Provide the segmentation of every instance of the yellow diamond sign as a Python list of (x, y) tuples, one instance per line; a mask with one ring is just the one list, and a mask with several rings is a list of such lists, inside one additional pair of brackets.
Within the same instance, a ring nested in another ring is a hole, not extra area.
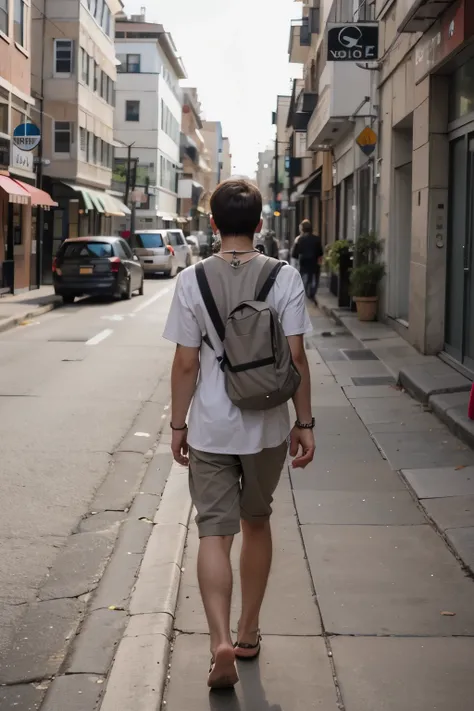
[(370, 156), (374, 152), (377, 142), (377, 136), (371, 127), (367, 126), (362, 131), (357, 138), (356, 142), (366, 156)]

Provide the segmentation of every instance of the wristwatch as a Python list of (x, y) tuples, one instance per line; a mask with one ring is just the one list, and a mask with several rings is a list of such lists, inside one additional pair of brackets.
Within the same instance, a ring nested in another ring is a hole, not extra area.
[(307, 423), (303, 422), (301, 422), (297, 419), (295, 422), (295, 427), (299, 428), (300, 429), (314, 429), (315, 425), (315, 419), (316, 418), (312, 417), (311, 422)]

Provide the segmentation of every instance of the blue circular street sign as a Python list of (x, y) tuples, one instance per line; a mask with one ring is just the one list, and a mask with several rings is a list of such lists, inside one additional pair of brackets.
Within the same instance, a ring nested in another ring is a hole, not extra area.
[(28, 122), (20, 124), (14, 129), (13, 136), (13, 143), (20, 149), (26, 151), (31, 151), (38, 145), (41, 139), (41, 133), (39, 128), (34, 123)]

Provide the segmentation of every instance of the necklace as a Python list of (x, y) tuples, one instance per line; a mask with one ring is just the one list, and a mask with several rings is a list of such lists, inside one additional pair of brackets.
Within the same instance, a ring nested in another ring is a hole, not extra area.
[(229, 250), (220, 252), (221, 255), (228, 254), (232, 254), (232, 258), (230, 262), (231, 266), (236, 269), (241, 266), (242, 262), (236, 255), (241, 255), (250, 254), (255, 252), (259, 253), (260, 250), (252, 249), (250, 250)]

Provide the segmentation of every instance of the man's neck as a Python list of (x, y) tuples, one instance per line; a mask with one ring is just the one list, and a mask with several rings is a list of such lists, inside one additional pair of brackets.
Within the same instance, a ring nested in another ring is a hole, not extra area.
[(221, 252), (226, 252), (230, 251), (243, 252), (253, 250), (253, 240), (246, 236), (241, 236), (237, 235), (235, 236), (229, 236), (221, 238)]

